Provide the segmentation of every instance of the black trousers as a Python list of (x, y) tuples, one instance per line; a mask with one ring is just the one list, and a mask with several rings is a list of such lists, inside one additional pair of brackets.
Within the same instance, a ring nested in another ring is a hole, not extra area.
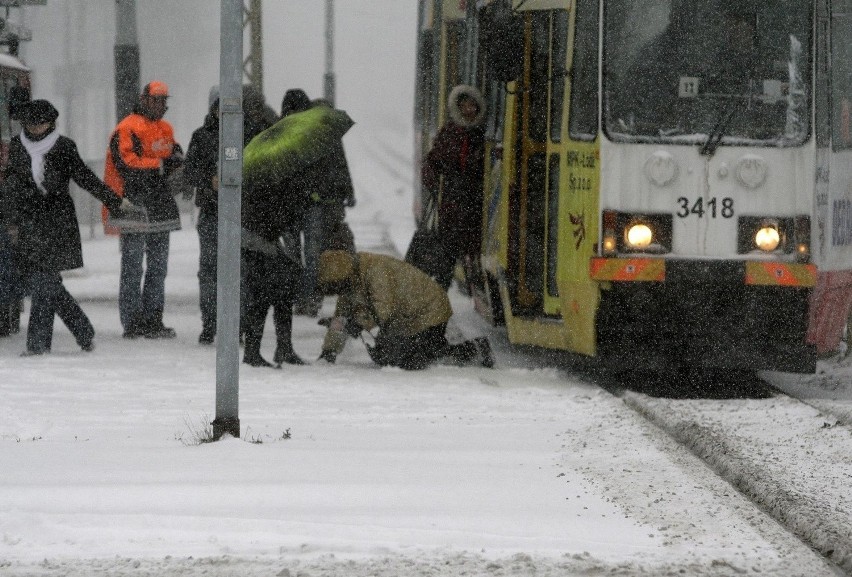
[(92, 324), (77, 302), (64, 287), (60, 273), (48, 271), (33, 271), (29, 276), (32, 299), (26, 342), (27, 350), (32, 353), (45, 353), (51, 351), (54, 321), (54, 316), (59, 316), (82, 348), (91, 344), (95, 332)]
[(242, 260), (244, 285), (246, 296), (243, 320), (244, 336), (244, 353), (247, 357), (260, 355), (260, 348), (266, 317), (272, 306), (276, 333), (276, 358), (292, 350), (292, 308), (295, 289), (299, 282), (301, 271), (299, 267), (281, 254), (269, 254), (248, 250), (242, 250)]
[(477, 349), (473, 341), (467, 341), (457, 344), (449, 344), (445, 337), (446, 323), (431, 327), (408, 337), (400, 337), (386, 338), (380, 333), (376, 340), (375, 346), (368, 349), (372, 360), (381, 366), (394, 366), (407, 370), (422, 370), (441, 357), (448, 356), (458, 362), (467, 362), (477, 354)]

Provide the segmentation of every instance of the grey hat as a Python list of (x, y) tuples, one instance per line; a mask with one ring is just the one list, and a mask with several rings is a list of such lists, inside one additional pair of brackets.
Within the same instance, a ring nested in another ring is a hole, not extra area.
[(219, 85), (215, 85), (211, 87), (208, 96), (208, 107), (212, 107), (214, 103), (219, 99)]

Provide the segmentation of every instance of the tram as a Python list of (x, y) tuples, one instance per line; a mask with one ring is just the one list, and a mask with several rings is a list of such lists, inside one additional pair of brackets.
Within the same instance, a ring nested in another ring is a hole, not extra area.
[(625, 367), (771, 370), (813, 373), (818, 355), (836, 350), (852, 304), (852, 139), (849, 120), (852, 97), (852, 0), (419, 0), (415, 156), (421, 159), (446, 115), (446, 96), (457, 83), (478, 86), (488, 103), (480, 275), (469, 280), (477, 309), (496, 324), (505, 324), (510, 342), (569, 351)]
[[(20, 131), (20, 124), (12, 118), (16, 103), (21, 100), (29, 100), (30, 88), (30, 69), (14, 55), (0, 52), (0, 168), (4, 167), (8, 159), (8, 149), (11, 138)], [(19, 332), (21, 306), (19, 290), (11, 257), (11, 250), (3, 229), (0, 233), (0, 337)], [(0, 217), (5, 212), (0, 206)], [(4, 174), (0, 170), (0, 183)], [(4, 226), (0, 219), (0, 226)]]

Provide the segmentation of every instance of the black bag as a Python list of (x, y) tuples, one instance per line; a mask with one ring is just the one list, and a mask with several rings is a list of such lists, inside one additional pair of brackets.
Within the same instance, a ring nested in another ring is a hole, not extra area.
[(406, 252), (404, 260), (432, 277), (439, 275), (446, 267), (445, 263), (447, 259), (446, 250), (437, 229), (437, 209), (432, 199), (430, 199), (423, 219), (415, 232)]

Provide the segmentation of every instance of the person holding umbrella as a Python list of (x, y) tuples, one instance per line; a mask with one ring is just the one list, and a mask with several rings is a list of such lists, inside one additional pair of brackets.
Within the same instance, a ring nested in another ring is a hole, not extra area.
[[(305, 364), (292, 348), (292, 305), (301, 274), (301, 256), (298, 238), (309, 200), (302, 178), (323, 159), (353, 123), (346, 113), (327, 106), (317, 106), (298, 114), (288, 115), (254, 138), (244, 149), (243, 163), (244, 173), (242, 204), (242, 259), (247, 302), (243, 319), (244, 337), (244, 353), (243, 362), (252, 366), (269, 367), (283, 364)], [(260, 353), (264, 323), (270, 306), (274, 307), (273, 317), (276, 331), (276, 348), (272, 365)]]
[[(316, 317), (321, 306), (323, 296), (317, 292), (317, 279), (320, 253), (324, 250), (345, 246), (354, 251), (354, 237), (345, 219), (345, 208), (355, 206), (354, 189), (342, 141), (338, 139), (323, 158), (298, 175), (298, 186), (304, 186), (304, 193), (309, 199), (302, 230), (304, 237), (304, 270), (302, 276), (300, 294), (295, 307), (296, 314)], [(311, 101), (302, 89), (291, 89), (286, 92), (282, 102), (282, 117), (303, 112), (315, 106), (331, 106), (329, 102), (321, 99)]]

